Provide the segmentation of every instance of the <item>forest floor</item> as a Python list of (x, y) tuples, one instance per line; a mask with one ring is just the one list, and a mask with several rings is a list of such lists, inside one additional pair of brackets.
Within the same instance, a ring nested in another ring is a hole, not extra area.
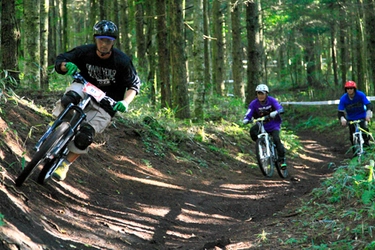
[[(78, 159), (71, 168), (65, 181), (59, 182), (52, 180), (43, 186), (34, 182), (35, 176), (28, 179), (22, 187), (16, 188), (13, 183), (20, 170), (22, 156), (30, 160), (32, 149), (45, 128), (42, 124), (47, 124), (51, 119), (22, 103), (7, 102), (1, 106), (0, 132), (0, 213), (3, 217), (4, 225), (0, 227), (0, 249), (167, 249), (288, 249), (280, 243), (294, 236), (285, 231), (300, 214), (296, 212), (302, 200), (307, 198), (310, 192), (332, 173), (331, 166), (340, 164), (347, 156), (346, 131), (342, 130), (342, 137), (309, 131), (298, 132), (302, 152), (288, 158), (289, 178), (281, 179), (276, 172), (272, 178), (265, 178), (256, 166), (249, 167), (249, 163), (230, 156), (237, 155), (242, 151), (226, 134), (215, 135), (206, 130), (213, 144), (230, 153), (224, 155), (210, 149), (207, 145), (190, 140), (181, 140), (178, 146), (182, 154), (167, 152), (163, 156), (145, 149), (145, 140), (142, 128), (135, 124), (131, 126), (119, 122), (97, 137), (89, 153)], [(34, 98), (48, 110), (53, 104), (52, 100), (42, 94)], [(191, 161), (186, 160), (186, 153), (194, 156)], [(152, 141), (147, 141), (148, 145), (152, 147)]]

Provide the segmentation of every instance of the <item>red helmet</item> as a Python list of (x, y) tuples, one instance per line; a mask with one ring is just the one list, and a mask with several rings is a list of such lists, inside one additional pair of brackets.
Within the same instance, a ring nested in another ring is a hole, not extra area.
[(345, 89), (348, 88), (352, 88), (357, 89), (356, 83), (353, 81), (347, 81), (345, 84)]

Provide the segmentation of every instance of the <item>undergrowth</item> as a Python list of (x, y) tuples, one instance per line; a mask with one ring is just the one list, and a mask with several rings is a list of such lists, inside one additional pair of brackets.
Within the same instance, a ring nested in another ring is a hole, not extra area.
[[(375, 206), (374, 202), (375, 194), (375, 188), (373, 168), (373, 161), (375, 154), (368, 152), (360, 165), (356, 157), (341, 166), (337, 167), (332, 177), (325, 180), (319, 188), (314, 189), (310, 195), (310, 199), (305, 202), (298, 211), (301, 214), (300, 218), (294, 221), (293, 231), (295, 242), (286, 241), (283, 243), (295, 247), (304, 245), (303, 249), (374, 249), (375, 243)], [(297, 235), (301, 237), (295, 237)]]
[[(375, 188), (373, 172), (373, 167), (369, 161), (375, 158), (373, 153), (368, 153), (360, 165), (355, 159), (347, 162), (336, 168), (332, 177), (324, 181), (321, 187), (313, 190), (308, 201), (306, 201), (299, 209), (300, 218), (293, 220), (293, 228), (284, 229), (285, 233), (292, 236), (285, 239), (279, 239), (284, 245), (291, 248), (308, 249), (375, 249), (374, 237), (375, 213)], [(210, 104), (205, 111), (206, 116), (203, 122), (197, 123), (192, 120), (179, 120), (175, 118), (175, 111), (168, 108), (157, 109), (151, 106), (142, 96), (131, 104), (131, 110), (122, 117), (117, 117), (115, 122), (139, 128), (145, 150), (159, 157), (165, 157), (167, 151), (177, 152), (180, 158), (196, 163), (199, 168), (207, 167), (207, 163), (181, 150), (178, 146), (181, 141), (189, 141), (200, 145), (204, 145), (210, 150), (227, 156), (246, 161), (251, 165), (255, 165), (255, 161), (248, 161), (248, 159), (255, 159), (249, 134), (250, 126), (243, 126), (241, 122), (246, 111), (243, 101), (230, 97), (211, 97)], [(290, 106), (284, 106), (285, 111), (281, 137), (287, 149), (287, 157), (297, 157), (301, 150), (301, 146), (296, 131), (301, 130), (310, 130), (322, 133), (336, 133), (343, 132), (337, 130), (336, 106), (309, 106)], [(213, 143), (219, 137), (227, 143), (236, 146), (242, 150), (236, 155), (231, 155), (230, 151)], [(43, 108), (32, 105), (33, 109), (39, 110), (40, 114), (47, 116)], [(0, 226), (3, 219), (0, 213)], [(261, 238), (268, 237), (265, 233)], [(193, 170), (188, 174), (194, 174)]]

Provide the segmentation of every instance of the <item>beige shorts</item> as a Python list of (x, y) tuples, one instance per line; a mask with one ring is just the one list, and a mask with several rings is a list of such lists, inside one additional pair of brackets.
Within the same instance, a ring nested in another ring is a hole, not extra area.
[[(92, 102), (85, 108), (86, 117), (85, 121), (89, 124), (94, 128), (96, 133), (101, 133), (110, 125), (111, 121), (111, 117), (104, 109), (100, 107), (98, 103)], [(82, 90), (83, 85), (79, 83), (73, 83), (66, 89), (65, 93), (71, 90), (77, 92), (83, 99), (86, 95)], [(75, 147), (73, 140), (68, 146), (69, 150), (74, 153), (79, 154), (84, 154), (88, 152), (88, 148), (85, 150), (81, 150)], [(64, 109), (61, 104), (61, 100), (58, 100), (55, 107), (52, 112), (52, 113), (56, 118)]]

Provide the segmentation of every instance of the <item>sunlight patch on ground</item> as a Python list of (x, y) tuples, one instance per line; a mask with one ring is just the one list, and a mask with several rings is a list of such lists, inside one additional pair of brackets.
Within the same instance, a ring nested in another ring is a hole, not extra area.
[[(63, 188), (65, 189), (74, 195), (80, 198), (85, 200), (89, 200), (90, 198), (90, 196), (78, 189), (74, 187), (73, 187), (65, 182), (55, 182), (57, 183)], [(60, 192), (65, 194), (69, 196), (66, 192), (62, 191), (64, 190), (59, 189)], [(72, 197), (70, 197), (73, 199), (76, 199)], [(81, 202), (80, 200), (79, 202)]]
[(176, 220), (178, 220), (189, 224), (194, 223), (203, 224), (207, 224), (209, 223), (214, 225), (218, 225), (223, 224), (223, 221), (228, 221), (232, 222), (236, 221), (238, 222), (241, 220), (237, 220), (231, 217), (219, 215), (220, 214), (210, 214), (204, 213), (200, 211), (197, 211), (185, 209), (181, 209), (181, 214), (177, 216)]
[(151, 215), (161, 216), (163, 217), (169, 213), (170, 211), (170, 209), (165, 207), (161, 207), (145, 205), (139, 204), (140, 212), (145, 213)]
[(168, 188), (180, 190), (185, 190), (185, 188), (180, 186), (175, 185), (162, 182), (145, 178), (140, 178), (132, 176), (119, 173), (116, 173), (112, 171), (110, 171), (112, 174), (117, 176), (120, 178), (127, 180), (135, 181), (146, 184), (155, 186)]
[(153, 236), (155, 229), (155, 227), (151, 226), (147, 226), (144, 224), (138, 223), (134, 221), (124, 220), (117, 218), (109, 216), (102, 216), (102, 218), (100, 217), (96, 217), (96, 218), (99, 222), (101, 224), (117, 232), (122, 232), (127, 234), (134, 235), (142, 239), (147, 240), (151, 240)]
[[(70, 249), (74, 249), (78, 247), (73, 244), (86, 244), (90, 245), (90, 248), (95, 249), (102, 249), (91, 245), (90, 244), (85, 242), (88, 238), (90, 242), (95, 241), (95, 245), (105, 245), (106, 241), (106, 239), (101, 239), (103, 238), (97, 236), (91, 232), (92, 228), (87, 227), (83, 228), (87, 230), (83, 231), (82, 229), (79, 235), (74, 234), (72, 231), (66, 231), (63, 229), (58, 228), (57, 226), (53, 224), (52, 225), (50, 221), (44, 219), (42, 221), (45, 231), (62, 241), (67, 241), (72, 242), (74, 243), (70, 243)], [(68, 223), (71, 221), (65, 221)], [(82, 223), (78, 225), (82, 226)]]
[[(173, 231), (169, 230), (165, 233), (168, 235), (170, 235), (178, 237), (183, 239), (187, 239), (196, 238), (196, 235), (193, 233), (189, 234)], [(183, 231), (186, 229), (182, 228), (181, 231)]]
[[(1, 192), (4, 192), (11, 201), (20, 209), (25, 213), (29, 213), (30, 211), (30, 210), (25, 204), (22, 200), (22, 202), (20, 202), (20, 198), (15, 196), (11, 193), (9, 192), (5, 189), (1, 188)], [(3, 199), (1, 202), (5, 202)], [(1, 210), (0, 212), (1, 214)]]
[(304, 155), (305, 154), (301, 154), (299, 155), (303, 160), (307, 160), (313, 162), (319, 162), (323, 163), (324, 161), (320, 159)]
[[(20, 148), (19, 143), (17, 140), (17, 138), (11, 138), (14, 136), (13, 133), (6, 122), (2, 119), (0, 117), (0, 130), (5, 143), (11, 151), (19, 157), (22, 157), (23, 155), (23, 150), (24, 149)], [(3, 161), (4, 160), (6, 156), (6, 152), (3, 152), (1, 149), (0, 157)], [(26, 160), (28, 161), (31, 159), (27, 156), (25, 156)]]
[(237, 190), (242, 192), (247, 191), (252, 187), (255, 185), (245, 184), (223, 184), (219, 186), (222, 188), (228, 190), (233, 190), (233, 191)]
[(123, 166), (127, 166), (130, 164), (136, 167), (137, 168), (131, 168), (135, 171), (136, 171), (141, 174), (145, 175), (156, 176), (163, 179), (171, 179), (171, 177), (167, 176), (157, 169), (153, 167), (152, 162), (148, 160), (146, 164), (144, 160), (143, 163), (134, 162), (130, 157), (120, 155), (112, 156), (107, 153), (103, 150), (102, 154), (104, 154), (112, 160), (107, 160), (112, 163), (116, 163), (118, 167), (123, 168), (125, 167)]
[(240, 243), (231, 244), (226, 246), (225, 249), (228, 250), (245, 250), (249, 249), (255, 246), (250, 242), (238, 242)]
[[(1, 226), (0, 229), (2, 240), (4, 242), (11, 242), (13, 246), (15, 246), (14, 250), (15, 249), (45, 249), (46, 246), (39, 245), (35, 243), (27, 236), (24, 233), (20, 231), (14, 226), (10, 223), (8, 223), (5, 219), (5, 225)], [(6, 245), (1, 244), (4, 246)]]

